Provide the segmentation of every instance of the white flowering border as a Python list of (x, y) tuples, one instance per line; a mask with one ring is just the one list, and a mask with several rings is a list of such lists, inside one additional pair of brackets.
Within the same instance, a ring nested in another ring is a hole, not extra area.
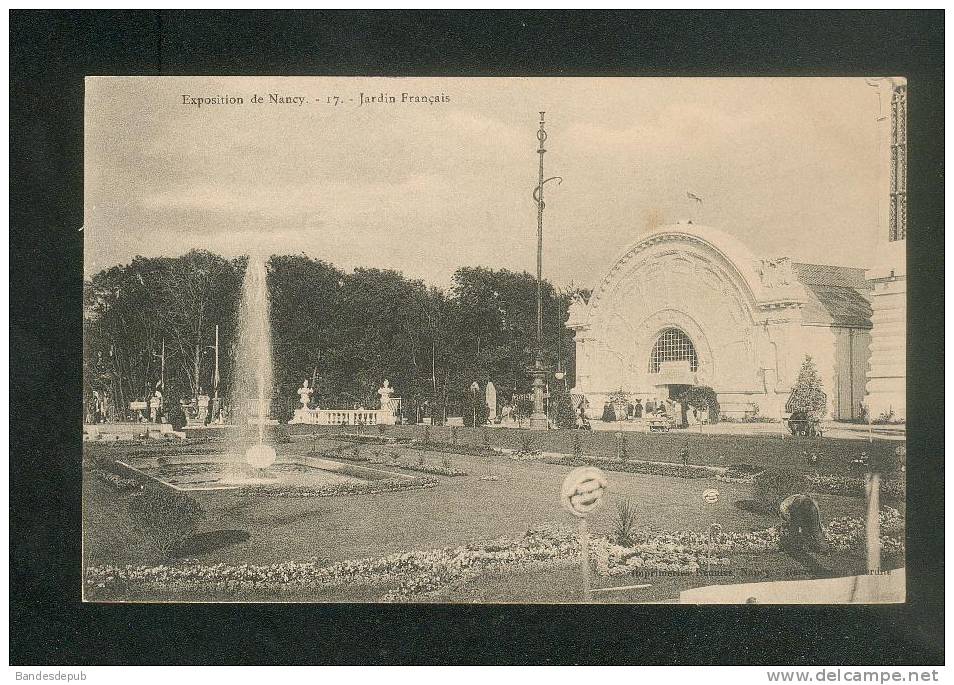
[[(382, 601), (400, 601), (434, 597), (489, 570), (502, 569), (512, 572), (573, 566), (579, 559), (578, 537), (570, 528), (532, 530), (520, 539), (503, 538), (488, 543), (394, 554), (384, 557), (345, 561), (322, 565), (319, 561), (287, 562), (269, 565), (205, 565), (191, 562), (181, 565), (121, 566), (101, 565), (86, 569), (87, 596), (122, 597), (128, 589), (141, 596), (177, 594), (188, 596), (209, 593), (241, 597), (248, 593), (280, 596), (285, 592), (305, 593), (347, 585), (362, 584), (380, 589)], [(602, 536), (594, 536), (591, 542), (597, 574), (611, 576), (650, 571), (686, 574), (698, 573), (703, 568), (731, 566), (731, 555), (772, 553), (780, 549), (776, 527), (749, 533), (723, 532), (713, 536), (693, 531), (637, 532), (633, 546), (623, 547)], [(865, 519), (844, 517), (830, 520), (825, 537), (833, 551), (856, 552), (864, 549)], [(904, 556), (904, 519), (898, 511), (886, 506), (881, 513), (882, 547), (888, 554)]]

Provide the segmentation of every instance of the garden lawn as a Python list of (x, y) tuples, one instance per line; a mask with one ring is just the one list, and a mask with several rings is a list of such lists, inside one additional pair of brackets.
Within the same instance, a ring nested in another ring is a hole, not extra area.
[[(688, 442), (690, 449), (690, 463), (702, 465), (727, 466), (739, 463), (765, 466), (782, 465), (808, 472), (816, 469), (825, 474), (848, 474), (848, 463), (862, 454), (879, 455), (892, 453), (902, 442), (874, 438), (873, 442), (832, 438), (795, 438), (786, 434), (757, 435), (717, 434), (697, 433), (688, 430), (668, 433), (623, 432), (629, 457), (638, 460), (681, 462), (681, 452)], [(530, 436), (535, 450), (572, 454), (574, 436), (578, 438), (584, 455), (614, 457), (617, 449), (616, 434), (609, 431), (556, 430), (537, 432), (508, 428), (480, 428), (433, 426), (428, 429), (430, 440), (450, 444), (455, 431), (458, 443), (472, 447), (483, 445), (486, 438), (493, 447), (520, 450), (523, 440)], [(425, 426), (387, 426), (382, 434), (376, 427), (324, 427), (299, 425), (288, 427), (295, 441), (310, 441), (314, 435), (328, 437), (345, 432), (389, 436), (401, 439), (423, 439)], [(807, 458), (812, 451), (820, 458), (816, 468), (807, 464)]]
[[(332, 561), (388, 555), (395, 552), (454, 546), (504, 537), (520, 536), (531, 528), (574, 524), (574, 518), (560, 508), (558, 494), (562, 480), (571, 467), (508, 459), (504, 456), (480, 457), (451, 455), (452, 466), (469, 474), (461, 477), (436, 476), (436, 488), (369, 495), (311, 498), (243, 496), (224, 491), (190, 493), (209, 513), (199, 532), (206, 544), (190, 551), (190, 558), (205, 564), (266, 564), (314, 559)], [(612, 533), (616, 501), (630, 497), (637, 505), (637, 528), (704, 531), (715, 522), (728, 531), (760, 530), (777, 523), (774, 517), (741, 510), (735, 503), (750, 498), (752, 486), (608, 471), (610, 490), (604, 507), (591, 516), (591, 528), (598, 533)], [(111, 564), (116, 565), (169, 563), (151, 549), (129, 522), (118, 493), (99, 480), (84, 478), (84, 554), (87, 565)], [(823, 518), (863, 515), (863, 500), (832, 496), (819, 496)], [(338, 441), (311, 438), (278, 445), (280, 453), (302, 453), (315, 447), (320, 451), (342, 446)], [(361, 455), (395, 451), (405, 463), (414, 463), (422, 452), (408, 448), (361, 445)], [(717, 503), (704, 504), (702, 490), (715, 486), (721, 493)], [(438, 466), (446, 454), (423, 452), (427, 463)], [(196, 450), (194, 445), (174, 449), (178, 454)], [(381, 465), (369, 465), (385, 470), (409, 471)], [(480, 480), (494, 474), (499, 480)]]

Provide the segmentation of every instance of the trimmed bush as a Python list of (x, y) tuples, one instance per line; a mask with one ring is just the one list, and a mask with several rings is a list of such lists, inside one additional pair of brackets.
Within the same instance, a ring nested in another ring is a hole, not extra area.
[(807, 478), (804, 474), (789, 468), (773, 466), (767, 468), (756, 476), (754, 482), (754, 499), (766, 513), (777, 513), (779, 505), (784, 499), (794, 494), (806, 494), (809, 490), (809, 483)]
[(550, 409), (552, 422), (558, 427), (562, 429), (575, 429), (577, 424), (577, 416), (570, 393), (564, 390), (560, 390), (555, 393), (555, 397), (551, 400)]
[(135, 525), (160, 553), (168, 557), (174, 556), (184, 542), (194, 534), (200, 522), (206, 518), (205, 511), (198, 502), (183, 493), (159, 487), (149, 487), (129, 502), (130, 517)]
[(616, 417), (614, 409), (612, 405), (608, 403), (604, 405), (604, 406), (601, 418), (601, 421), (606, 422), (612, 422), (616, 421)]
[(534, 434), (527, 432), (523, 432), (518, 435), (518, 437), (520, 444), (520, 453), (529, 454), (535, 452), (535, 445)]
[(720, 419), (720, 413), (721, 411), (716, 392), (710, 386), (694, 386), (679, 397), (679, 401), (689, 405), (700, 411), (707, 411), (711, 423), (718, 423)]

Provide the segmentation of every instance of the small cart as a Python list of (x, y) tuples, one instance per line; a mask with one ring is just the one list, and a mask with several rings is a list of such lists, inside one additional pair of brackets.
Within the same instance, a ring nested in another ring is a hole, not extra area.
[(651, 416), (646, 419), (646, 421), (649, 427), (649, 432), (669, 432), (672, 426), (672, 422), (670, 418), (666, 416)]
[(821, 437), (823, 433), (820, 420), (816, 417), (806, 412), (797, 411), (791, 414), (788, 420), (788, 426), (792, 436), (817, 437)]

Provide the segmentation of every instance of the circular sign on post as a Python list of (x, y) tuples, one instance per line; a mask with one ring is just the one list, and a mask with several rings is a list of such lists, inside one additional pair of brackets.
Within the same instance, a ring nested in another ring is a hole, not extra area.
[(577, 517), (583, 517), (597, 508), (601, 503), (607, 487), (607, 478), (600, 469), (590, 466), (583, 466), (575, 469), (566, 476), (561, 489), (561, 501), (564, 507)]
[(702, 496), (705, 502), (709, 504), (713, 504), (717, 502), (719, 498), (719, 491), (714, 488), (709, 488), (704, 491)]

